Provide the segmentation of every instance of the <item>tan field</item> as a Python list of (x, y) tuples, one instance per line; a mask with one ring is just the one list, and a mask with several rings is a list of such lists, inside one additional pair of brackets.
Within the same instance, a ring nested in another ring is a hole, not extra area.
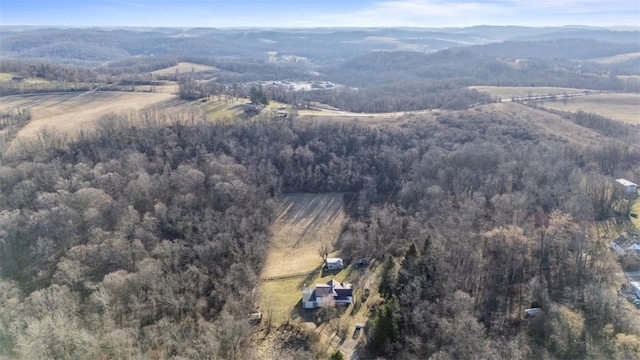
[(543, 110), (532, 108), (522, 104), (510, 102), (503, 102), (484, 105), (473, 108), (469, 111), (486, 113), (488, 117), (495, 113), (497, 117), (506, 115), (514, 118), (521, 119), (543, 132), (552, 136), (557, 136), (577, 144), (600, 144), (602, 141), (602, 136), (593, 130), (580, 126), (571, 121), (560, 116)]
[[(640, 199), (637, 198), (633, 200), (631, 209), (630, 213), (637, 214), (635, 215), (640, 216)], [(631, 217), (629, 218), (633, 226), (635, 227), (636, 231), (640, 230), (640, 219), (637, 217)]]
[(343, 210), (343, 195), (338, 192), (328, 194), (291, 194), (283, 197), (280, 204), (279, 215), (272, 228), (273, 233), (269, 250), (261, 277), (265, 279), (306, 273), (311, 275), (286, 279), (263, 281), (261, 288), (262, 308), (266, 309), (269, 304), (272, 308), (274, 324), (284, 321), (301, 298), (301, 293), (306, 277), (310, 281), (319, 273), (323, 263), (319, 250), (322, 246), (327, 246), (332, 249), (339, 235), (346, 216)]
[(427, 110), (385, 113), (354, 113), (345, 111), (331, 110), (298, 110), (298, 117), (303, 120), (328, 121), (351, 121), (355, 120), (372, 126), (389, 125), (398, 125), (418, 119), (421, 121), (431, 121), (435, 120), (438, 114), (447, 111), (435, 110)]
[(321, 194), (308, 194), (291, 194), (284, 197), (280, 205), (280, 215), (274, 224), (271, 248), (268, 255), (262, 277), (269, 277), (287, 275), (304, 272), (314, 271), (322, 265), (322, 259), (319, 254), (318, 250), (323, 244), (332, 248), (340, 233), (345, 217), (343, 209), (343, 194), (339, 193)]
[[(286, 195), (281, 199), (278, 218), (274, 222), (270, 248), (262, 275), (262, 283), (260, 287), (260, 310), (264, 315), (263, 326), (269, 324), (277, 328), (281, 323), (290, 322), (317, 335), (322, 351), (331, 352), (338, 348), (347, 355), (352, 354), (359, 339), (352, 336), (356, 324), (365, 324), (370, 313), (369, 306), (381, 302), (376, 285), (377, 273), (377, 263), (360, 269), (350, 266), (337, 272), (324, 273), (321, 269), (323, 262), (319, 252), (320, 247), (324, 245), (329, 246), (332, 252), (328, 256), (340, 256), (339, 250), (334, 247), (339, 236), (346, 217), (343, 207), (343, 194), (339, 193), (315, 194), (300, 193)], [(355, 304), (340, 309), (336, 308), (337, 315), (329, 321), (317, 321), (319, 310), (306, 310), (301, 308), (302, 291), (305, 285), (312, 287), (319, 283), (325, 283), (332, 279), (349, 282), (353, 284)], [(279, 359), (279, 349), (274, 349), (280, 342), (274, 332), (255, 341), (263, 359)], [(371, 296), (363, 302), (362, 294), (365, 288), (371, 289)], [(337, 333), (343, 334), (344, 340)]]
[(573, 88), (551, 87), (511, 87), (489, 86), (471, 86), (468, 88), (477, 90), (477, 91), (489, 93), (494, 98), (499, 99), (522, 98), (532, 96), (561, 95), (565, 93), (569, 94), (576, 93), (582, 93), (586, 91), (585, 89)]
[(631, 60), (636, 58), (640, 58), (640, 52), (634, 52), (632, 53), (620, 54), (613, 56), (594, 59), (592, 61), (599, 63), (605, 64), (609, 64)]
[[(563, 111), (574, 112), (581, 110), (586, 112), (598, 114), (616, 120), (626, 122), (632, 124), (640, 124), (640, 94), (628, 93), (604, 93), (592, 92), (585, 95), (572, 97), (563, 102), (559, 97), (557, 101), (545, 101), (542, 106)], [(504, 87), (482, 86), (473, 86), (469, 88), (488, 93), (493, 97), (502, 99), (521, 98), (550, 95), (577, 94), (583, 94), (589, 90), (573, 88), (539, 87)]]
[(5, 112), (28, 109), (31, 113), (33, 119), (19, 132), (18, 137), (31, 136), (44, 127), (54, 128), (62, 133), (66, 133), (72, 136), (81, 130), (85, 131), (92, 130), (96, 120), (105, 115), (112, 113), (124, 113), (135, 112), (149, 108), (161, 108), (165, 109), (173, 107), (179, 108), (187, 104), (179, 100), (176, 96), (168, 93), (113, 92), (104, 92), (94, 91), (80, 93), (74, 92), (22, 95), (8, 96), (0, 98), (0, 112)]
[(217, 68), (210, 66), (192, 63), (186, 62), (181, 62), (176, 65), (163, 69), (157, 70), (152, 72), (152, 74), (162, 76), (167, 76), (175, 74), (177, 72), (181, 74), (195, 72), (201, 72), (208, 71), (217, 70)]
[(560, 101), (550, 102), (545, 102), (543, 106), (563, 111), (576, 112), (580, 110), (601, 115), (616, 120), (632, 124), (640, 124), (640, 94), (622, 93), (605, 93), (601, 94), (595, 94), (587, 96), (572, 98), (565, 102)]

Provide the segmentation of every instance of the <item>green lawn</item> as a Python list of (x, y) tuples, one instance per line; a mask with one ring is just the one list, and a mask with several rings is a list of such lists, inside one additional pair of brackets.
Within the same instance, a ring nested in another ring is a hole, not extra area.
[(7, 82), (12, 80), (13, 74), (9, 73), (0, 73), (0, 82)]
[[(632, 201), (631, 213), (635, 213), (636, 214), (640, 217), (640, 201), (637, 197), (636, 199)], [(640, 218), (636, 218), (630, 217), (630, 220), (636, 230), (640, 231)]]

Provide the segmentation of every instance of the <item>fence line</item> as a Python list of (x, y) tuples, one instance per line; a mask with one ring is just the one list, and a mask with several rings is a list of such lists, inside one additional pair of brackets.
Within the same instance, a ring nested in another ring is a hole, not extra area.
[(314, 274), (319, 270), (314, 270), (314, 271), (298, 273), (285, 275), (266, 277), (262, 278), (263, 281), (271, 281), (289, 279), (293, 278), (306, 276)]

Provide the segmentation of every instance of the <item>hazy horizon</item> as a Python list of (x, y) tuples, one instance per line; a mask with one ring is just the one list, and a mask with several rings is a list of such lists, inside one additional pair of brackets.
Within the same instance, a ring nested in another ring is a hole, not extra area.
[(189, 0), (178, 2), (166, 0), (71, 0), (62, 2), (38, 0), (3, 0), (0, 4), (0, 25), (13, 26), (125, 27), (174, 27), (245, 28), (312, 28), (335, 27), (410, 27), (433, 28), (483, 26), (518, 26), (541, 27), (567, 26), (604, 27), (613, 28), (640, 28), (640, 3), (636, 0), (621, 0), (614, 4), (606, 0), (542, 0), (534, 2), (522, 0), (408, 0), (386, 1), (357, 0), (345, 2), (333, 0), (304, 2), (287, 0), (268, 1), (254, 0), (244, 0), (232, 2), (219, 0)]

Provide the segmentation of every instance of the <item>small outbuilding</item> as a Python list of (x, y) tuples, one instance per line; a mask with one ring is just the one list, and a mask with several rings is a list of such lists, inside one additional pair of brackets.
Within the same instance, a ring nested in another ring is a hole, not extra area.
[(337, 270), (342, 269), (344, 268), (344, 264), (343, 259), (339, 258), (328, 258), (325, 260), (326, 268), (329, 270)]
[(248, 315), (248, 319), (249, 323), (254, 324), (258, 324), (261, 322), (262, 318), (262, 313), (260, 312), (253, 312)]
[(538, 315), (542, 313), (542, 309), (540, 308), (528, 308), (530, 309), (525, 309), (525, 311), (524, 312), (526, 317), (533, 317)]
[(622, 187), (624, 192), (627, 193), (636, 193), (638, 185), (630, 181), (625, 179), (620, 178), (615, 181)]

